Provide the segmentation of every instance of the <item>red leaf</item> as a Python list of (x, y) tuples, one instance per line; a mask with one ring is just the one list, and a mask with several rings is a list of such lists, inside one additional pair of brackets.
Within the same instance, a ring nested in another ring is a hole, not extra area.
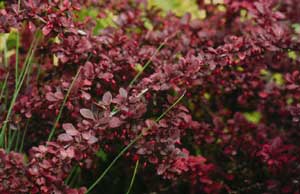
[(93, 144), (97, 142), (98, 140), (99, 139), (94, 136), (91, 136), (88, 140), (88, 144)]
[(109, 122), (109, 127), (112, 128), (116, 128), (120, 126), (123, 122), (117, 117), (112, 117)]
[(91, 110), (89, 109), (88, 109), (82, 108), (84, 109), (80, 109), (80, 113), (84, 118), (88, 119), (95, 120), (94, 116)]
[(119, 94), (124, 98), (127, 98), (128, 93), (127, 92), (124, 88), (120, 88), (119, 90)]
[(51, 102), (55, 102), (58, 101), (58, 100), (54, 94), (50, 92), (46, 93), (46, 96), (45, 96), (47, 100)]
[(63, 127), (63, 128), (66, 132), (67, 134), (71, 136), (75, 136), (79, 134), (78, 130), (76, 130), (74, 126), (70, 123), (64, 123), (62, 127)]
[(45, 36), (49, 34), (53, 28), (53, 25), (51, 23), (47, 23), (47, 25), (42, 28), (42, 32), (44, 36), (45, 34)]
[(60, 134), (58, 137), (58, 141), (64, 142), (68, 142), (73, 140), (72, 136), (69, 135), (69, 134), (63, 133), (65, 134)]
[(158, 175), (162, 175), (167, 169), (167, 166), (163, 164), (160, 164), (157, 169), (157, 173)]
[(110, 105), (112, 100), (112, 96), (110, 92), (107, 92), (103, 95), (102, 100), (105, 105)]
[(261, 91), (260, 93), (259, 91), (259, 96), (262, 98), (267, 98), (268, 97), (268, 93), (267, 93), (263, 91)]
[(54, 93), (54, 96), (58, 99), (63, 100), (64, 98), (64, 96), (62, 92), (60, 91), (58, 91)]

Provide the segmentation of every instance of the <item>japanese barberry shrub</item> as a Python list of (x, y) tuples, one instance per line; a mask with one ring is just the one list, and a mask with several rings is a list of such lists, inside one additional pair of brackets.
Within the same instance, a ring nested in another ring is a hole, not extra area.
[(300, 194), (300, 5), (298, 0), (211, 0), (186, 1), (106, 0), (102, 1), (88, 0), (11, 0), (0, 3), (0, 80), (1, 84), (0, 133), (0, 194), (41, 193), (69, 194), (98, 193), (126, 193), (235, 194), (241, 193), (274, 194)]

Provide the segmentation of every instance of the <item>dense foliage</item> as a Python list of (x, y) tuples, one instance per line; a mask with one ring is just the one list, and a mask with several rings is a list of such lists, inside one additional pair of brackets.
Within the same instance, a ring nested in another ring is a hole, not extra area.
[[(208, 1), (198, 0), (190, 13), (183, 14), (184, 9), (166, 11), (163, 6), (157, 8), (155, 1), (133, 0), (96, 1), (92, 0), (11, 0), (1, 4), (0, 17), (1, 46), (0, 75), (1, 86), (0, 181), (0, 193), (126, 193), (131, 180), (133, 184), (131, 193), (209, 193), (263, 193), (267, 194), (286, 193), (300, 193), (300, 63), (300, 3), (296, 0), (240, 0)], [(95, 181), (121, 151), (120, 157), (101, 181)], [(130, 179), (135, 170), (135, 179)]]

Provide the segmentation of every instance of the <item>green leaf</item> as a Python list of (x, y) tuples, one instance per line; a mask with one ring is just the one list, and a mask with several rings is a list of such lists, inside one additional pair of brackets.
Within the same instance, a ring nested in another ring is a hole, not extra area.
[(206, 16), (206, 11), (201, 9), (199, 10), (196, 0), (153, 0), (149, 0), (148, 3), (149, 8), (153, 7), (157, 7), (161, 9), (165, 12), (165, 14), (170, 11), (171, 11), (177, 15), (180, 16), (182, 16), (187, 13), (190, 13), (192, 17), (192, 19), (196, 19), (196, 18), (200, 19), (204, 19)]
[(101, 148), (97, 153), (96, 151), (96, 156), (101, 159), (101, 160), (105, 162), (106, 160), (107, 162), (107, 155)]
[(116, 27), (115, 21), (116, 17), (111, 11), (105, 10), (101, 10), (102, 13), (103, 11), (106, 15), (107, 16), (103, 18), (99, 18), (98, 16), (99, 14), (99, 10), (96, 8), (91, 7), (87, 8), (84, 8), (82, 9), (78, 12), (77, 13), (79, 21), (84, 21), (86, 17), (91, 17), (95, 22), (96, 20), (96, 25), (93, 32), (96, 36), (102, 29), (109, 27)]
[(284, 79), (282, 74), (280, 73), (274, 73), (272, 76), (272, 78), (274, 81), (278, 86), (282, 86), (284, 83)]
[(204, 92), (204, 97), (205, 99), (210, 100), (211, 96), (210, 94), (206, 92), (205, 94)]
[(134, 68), (136, 70), (134, 71), (141, 72), (143, 71), (143, 66), (140, 64), (136, 64)]
[(297, 55), (295, 51), (289, 51), (288, 53), (288, 57), (295, 61), (297, 59)]
[(4, 9), (5, 7), (4, 1), (0, 2), (0, 9)]
[(258, 124), (260, 121), (262, 116), (260, 112), (255, 111), (253, 112), (245, 112), (244, 115), (247, 121), (252, 122), (250, 123)]
[(299, 34), (300, 32), (300, 23), (296, 23), (291, 26), (293, 27), (295, 32)]

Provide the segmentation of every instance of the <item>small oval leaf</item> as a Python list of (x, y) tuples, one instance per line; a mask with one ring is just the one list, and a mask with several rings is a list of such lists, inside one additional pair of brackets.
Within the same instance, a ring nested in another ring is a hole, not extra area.
[(95, 120), (93, 113), (90, 109), (82, 108), (81, 110), (80, 108), (80, 113), (84, 118), (89, 119)]
[(64, 134), (60, 134), (58, 137), (58, 141), (64, 142), (68, 142), (73, 140), (72, 136), (69, 135), (65, 133)]
[(112, 96), (110, 92), (109, 91), (105, 93), (104, 94), (102, 98), (103, 103), (106, 105), (110, 105), (112, 100)]
[(124, 88), (120, 88), (119, 90), (119, 94), (124, 98), (127, 98), (128, 93), (127, 92)]
[(75, 136), (79, 135), (78, 129), (77, 131), (74, 126), (70, 123), (64, 123), (62, 126), (63, 128), (66, 132), (68, 134), (71, 136)]

